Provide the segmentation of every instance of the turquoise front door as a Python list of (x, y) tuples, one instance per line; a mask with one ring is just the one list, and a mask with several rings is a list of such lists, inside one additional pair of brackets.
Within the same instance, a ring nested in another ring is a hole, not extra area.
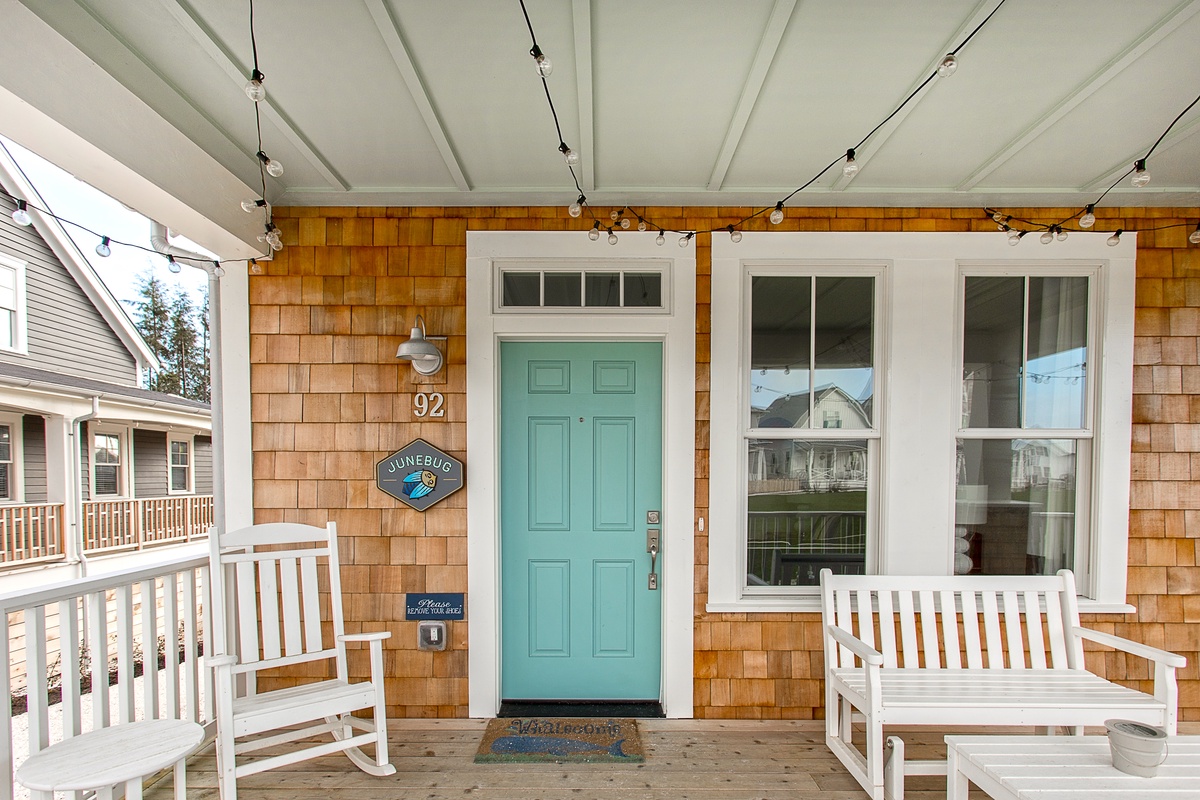
[(650, 589), (651, 554), (647, 552), (647, 529), (662, 530), (648, 515), (662, 512), (662, 345), (656, 342), (505, 342), (501, 344), (501, 428), (502, 698), (508, 700), (656, 700), (660, 699), (662, 560), (656, 562), (657, 589)]

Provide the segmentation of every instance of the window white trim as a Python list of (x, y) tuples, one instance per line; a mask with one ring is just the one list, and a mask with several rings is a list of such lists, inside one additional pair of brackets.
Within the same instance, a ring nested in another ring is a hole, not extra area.
[[(132, 474), (132, 437), (129, 427), (107, 424), (93, 424), (89, 426), (87, 443), (88, 449), (89, 489), (89, 500), (125, 499), (133, 497)], [(119, 442), (120, 462), (118, 466), (118, 494), (98, 496), (96, 492), (96, 482), (95, 437), (100, 434), (117, 435)]]
[(23, 503), (25, 494), (23, 467), (24, 458), (23, 439), (23, 415), (15, 413), (0, 413), (0, 424), (9, 426), (11, 431), (11, 472), (10, 477), (11, 497), (0, 497), (0, 504)]
[(26, 286), (26, 272), (27, 262), (16, 259), (0, 252), (0, 268), (12, 270), (14, 274), (15, 308), (13, 332), (13, 345), (9, 347), (0, 345), (0, 350), (24, 355), (28, 354), (28, 310)]
[(879, 516), (875, 571), (896, 574), (952, 573), (954, 442), (959, 426), (961, 312), (957, 312), (962, 271), (984, 264), (1025, 274), (1041, 269), (1096, 269), (1096, 312), (1088, 326), (1096, 332), (1095, 409), (1093, 419), (1093, 484), (1088, 582), (1080, 588), (1086, 610), (1125, 610), (1132, 393), (1135, 239), (1126, 234), (1116, 247), (1107, 247), (1104, 234), (1079, 234), (1047, 248), (1029, 239), (1012, 248), (1003, 236), (990, 233), (767, 233), (746, 233), (739, 244), (715, 236), (712, 247), (712, 362), (708, 611), (791, 611), (817, 609), (817, 596), (747, 596), (744, 590), (742, 497), (745, 474), (738, 472), (742, 433), (739, 414), (744, 381), (738, 380), (745, 326), (745, 270), (765, 263), (887, 263), (880, 289), (883, 312), (879, 321), (885, 345), (876, 359), (884, 393), (876, 408), (881, 441), (878, 496)]
[[(661, 699), (667, 717), (686, 718), (693, 715), (693, 667), (695, 476), (695, 248), (660, 248), (654, 244), (655, 233), (629, 233), (615, 246), (594, 242), (578, 232), (468, 232), (467, 240), (467, 444), (472, 478), (467, 483), (469, 690), (469, 715), (489, 718), (497, 713), (500, 700), (500, 610), (498, 496), (498, 388), (499, 342), (505, 339), (558, 339), (621, 338), (663, 341), (663, 447), (662, 676)], [(574, 269), (596, 259), (598, 246), (606, 249), (604, 262), (664, 267), (664, 300), (670, 283), (670, 313), (633, 313), (616, 318), (611, 314), (591, 314), (572, 309), (568, 314), (495, 312), (495, 262), (535, 263), (542, 258)]]
[[(168, 495), (180, 495), (193, 494), (195, 485), (195, 449), (194, 434), (168, 433), (166, 447), (166, 489)], [(174, 469), (171, 446), (173, 442), (182, 442), (188, 446), (187, 488), (179, 490), (173, 489), (172, 473)]]

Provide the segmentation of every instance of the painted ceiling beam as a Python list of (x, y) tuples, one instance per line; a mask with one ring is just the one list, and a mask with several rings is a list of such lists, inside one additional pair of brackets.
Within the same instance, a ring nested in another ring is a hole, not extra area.
[[(831, 188), (835, 191), (843, 191), (860, 175), (864, 172), (872, 157), (880, 151), (891, 135), (900, 129), (906, 119), (919, 105), (939, 79), (934, 79), (921, 93), (913, 99), (855, 152), (855, 159), (860, 168), (855, 176), (848, 178), (839, 173)], [(971, 13), (939, 51), (937, 55), (917, 78), (904, 92), (892, 108), (908, 97), (936, 70), (938, 65), (947, 53), (951, 52), (992, 13), (996, 6), (995, 0), (980, 0)]]
[[(218, 39), (213, 31), (195, 15), (190, 8), (177, 0), (160, 0), (161, 4), (222, 71), (226, 73), (240, 90), (248, 79), (250, 70), (242, 66), (238, 59)], [(348, 190), (350, 185), (336, 171), (328, 161), (304, 135), (297, 125), (276, 105), (269, 94), (259, 105), (263, 115), (322, 177), (333, 187)], [(247, 158), (255, 159), (255, 153), (246, 153)]]
[(400, 27), (384, 0), (365, 0), (367, 8), (391, 56), (407, 87), (455, 185), (461, 192), (469, 192), (471, 187), (428, 92), (418, 72), (410, 51), (403, 38)]
[(749, 70), (739, 99), (727, 129), (726, 135), (717, 156), (707, 187), (708, 191), (717, 191), (721, 189), (732, 161), (739, 147), (751, 114), (757, 102), (776, 55), (787, 25), (799, 0), (776, 0), (762, 35), (753, 61)]
[(0, 0), (0, 15), (6, 30), (5, 58), (0, 61), (0, 132), (145, 216), (165, 224), (223, 258), (258, 257), (263, 252), (255, 237), (262, 232), (261, 222), (242, 212), (239, 201), (257, 192), (37, 14), (17, 0)]
[(572, 23), (573, 27), (580, 140), (578, 144), (581, 157), (580, 168), (580, 184), (586, 194), (595, 189), (595, 155), (593, 73), (593, 45), (591, 15), (591, 0), (572, 0)]
[(983, 163), (956, 187), (956, 191), (967, 191), (976, 187), (990, 175), (1014, 157), (1025, 147), (1052, 127), (1124, 70), (1146, 54), (1193, 17), (1200, 12), (1200, 0), (1188, 0), (1163, 18), (1099, 71), (1081, 84), (1050, 111)]

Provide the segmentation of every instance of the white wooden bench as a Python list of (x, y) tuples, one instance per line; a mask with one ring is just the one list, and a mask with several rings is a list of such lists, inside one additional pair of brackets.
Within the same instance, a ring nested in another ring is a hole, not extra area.
[[(1176, 731), (1177, 692), (1175, 670), (1186, 665), (1185, 657), (1080, 626), (1074, 576), (1064, 569), (1055, 576), (927, 576), (837, 575), (821, 570), (822, 615), (826, 671), (826, 744), (875, 800), (903, 797), (904, 774), (946, 774), (946, 761), (904, 761), (903, 741), (893, 735), (884, 740), (884, 726), (1067, 726), (1082, 734), (1082, 725), (1100, 725), (1108, 718), (1127, 718)], [(1086, 670), (1082, 643), (1086, 639), (1154, 662), (1154, 695), (1120, 686)], [(852, 743), (852, 717), (865, 717), (865, 757)]]

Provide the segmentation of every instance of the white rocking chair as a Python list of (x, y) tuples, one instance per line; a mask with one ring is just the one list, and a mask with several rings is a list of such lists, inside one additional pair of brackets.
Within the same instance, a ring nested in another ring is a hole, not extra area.
[[(236, 800), (238, 778), (342, 750), (364, 772), (381, 777), (396, 773), (388, 758), (382, 644), (390, 632), (344, 635), (335, 523), (323, 528), (291, 523), (260, 524), (218, 536), (216, 528), (210, 531), (214, 657), (208, 659), (215, 672), (218, 783), (222, 800)], [(329, 671), (335, 678), (257, 693), (254, 679), (257, 671), (321, 661), (331, 662)], [(351, 683), (347, 674), (346, 642), (367, 642), (370, 648), (371, 682)], [(243, 754), (323, 734), (331, 733), (334, 741), (313, 743), (269, 757), (237, 760)], [(323, 640), (322, 593), (327, 604), (324, 621), (332, 624), (333, 642)], [(328, 571), (328, 593), (317, 575), (323, 566)], [(353, 711), (372, 710), (371, 719), (351, 716)], [(359, 749), (364, 744), (374, 744), (374, 759)]]

